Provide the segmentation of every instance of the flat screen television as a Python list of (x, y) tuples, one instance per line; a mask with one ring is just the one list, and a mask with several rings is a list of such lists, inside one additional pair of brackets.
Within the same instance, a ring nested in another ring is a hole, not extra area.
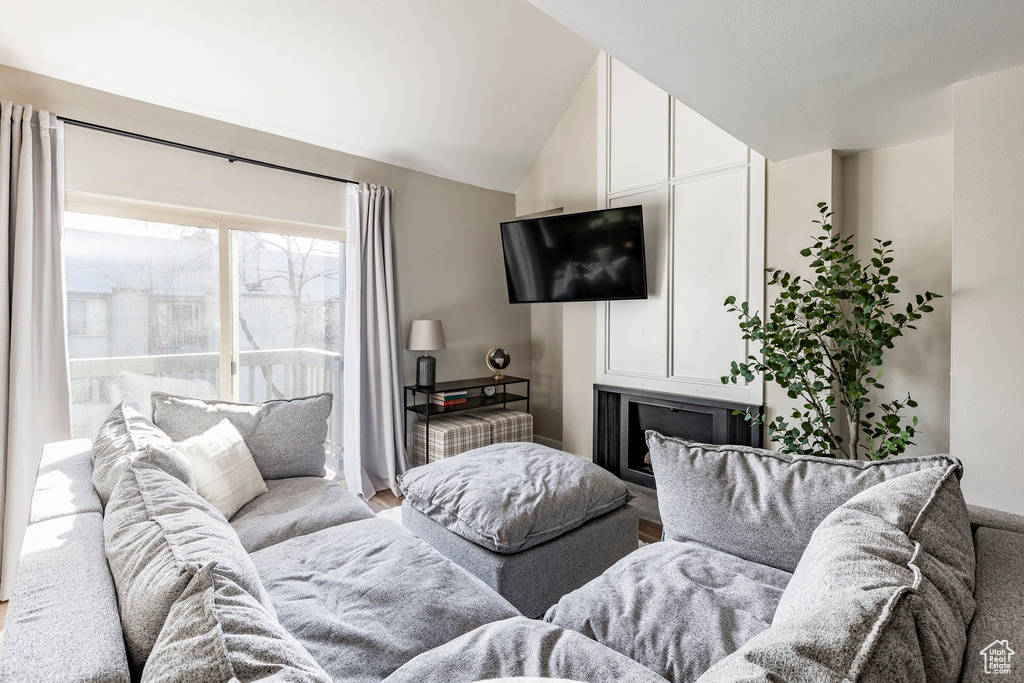
[(627, 207), (506, 222), (501, 224), (501, 232), (509, 303), (528, 303), (644, 299), (648, 296), (646, 274), (642, 206)]

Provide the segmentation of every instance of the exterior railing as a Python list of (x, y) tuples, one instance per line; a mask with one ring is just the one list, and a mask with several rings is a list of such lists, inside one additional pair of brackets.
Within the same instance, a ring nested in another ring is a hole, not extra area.
[[(220, 395), (218, 378), (220, 353), (203, 353), (76, 359), (69, 360), (72, 388), (72, 416), (74, 437), (94, 438), (113, 406), (123, 400), (146, 416), (150, 414), (150, 393), (159, 391), (214, 399)], [(334, 393), (333, 408), (329, 421), (328, 450), (334, 456), (340, 455), (342, 437), (342, 354), (315, 349), (298, 348), (272, 350), (240, 351), (238, 361), (239, 401), (253, 403), (276, 398), (291, 398), (329, 392)]]

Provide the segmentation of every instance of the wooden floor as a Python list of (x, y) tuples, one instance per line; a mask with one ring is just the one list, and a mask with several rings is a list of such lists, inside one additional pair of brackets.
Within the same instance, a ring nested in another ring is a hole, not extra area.
[[(395, 495), (392, 491), (386, 489), (379, 492), (372, 498), (367, 503), (375, 513), (401, 506), (403, 498)], [(640, 518), (638, 539), (645, 543), (653, 543), (661, 540), (662, 532), (662, 525), (652, 521)]]

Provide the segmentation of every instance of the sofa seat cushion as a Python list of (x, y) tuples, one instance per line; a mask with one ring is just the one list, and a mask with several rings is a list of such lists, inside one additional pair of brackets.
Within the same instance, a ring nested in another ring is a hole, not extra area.
[(251, 553), (296, 536), (304, 535), (334, 526), (362, 519), (371, 519), (375, 516), (366, 503), (337, 483), (318, 477), (299, 477), (266, 481), (267, 492), (259, 496), (239, 510), (230, 521), (246, 551)]
[(180, 396), (154, 391), (151, 397), (154, 423), (177, 442), (202, 434), (225, 419), (229, 419), (243, 437), (264, 480), (308, 476), (324, 476), (326, 457), (325, 444), (328, 431), (328, 421), (333, 405), (333, 395), (329, 393), (286, 400), (272, 400), (257, 404), (250, 404)]
[(581, 633), (636, 661), (671, 681), (692, 681), (712, 665), (770, 626), (777, 604), (791, 577), (789, 573), (742, 559), (694, 542), (665, 541), (645, 546), (616, 563), (597, 578), (563, 598), (546, 612), (545, 621)]
[(168, 683), (184, 681), (233, 681), (248, 683), (272, 678), (293, 683), (332, 683), (330, 679), (311, 657), (255, 599), (230, 579), (214, 571), (215, 565), (211, 564), (199, 570), (171, 609), (143, 672), (142, 683)]
[(780, 602), (770, 627), (706, 673), (703, 681), (759, 680), (896, 682), (901, 681), (957, 681), (963, 661), (967, 627), (974, 613), (974, 552), (966, 506), (958, 484), (959, 465), (908, 474), (878, 485), (859, 494), (830, 514), (815, 532)]
[(666, 538), (677, 540), (694, 540), (755, 562), (793, 573), (815, 529), (828, 514), (858, 493), (880, 483), (908, 473), (959, 463), (952, 457), (940, 455), (867, 462), (806, 456), (792, 456), (749, 447), (700, 444), (647, 431), (647, 442), (658, 487), (658, 503)]
[(172, 439), (144, 416), (123, 402), (116, 406), (101, 426), (92, 446), (92, 459), (93, 465), (92, 482), (104, 506), (121, 476), (134, 460), (143, 458), (180, 480), (194, 490), (195, 484), (190, 466), (183, 456), (170, 449), (150, 450), (149, 446), (169, 446)]
[(400, 487), (410, 505), (449, 530), (481, 546), (499, 553), (513, 553), (542, 543), (580, 526), (591, 519), (625, 505), (632, 497), (624, 482), (602, 468), (581, 458), (537, 444), (509, 443), (483, 447), (407, 471), (399, 477)]
[(212, 562), (217, 562), (217, 571), (231, 578), (273, 613), (272, 604), (249, 557), (241, 546), (236, 533), (217, 510), (184, 484), (155, 467), (136, 462), (121, 477), (108, 503), (103, 523), (106, 555), (117, 591), (119, 610), (130, 662), (136, 671), (140, 671), (150, 653), (171, 608), (199, 568)]
[[(1020, 650), (1020, 643), (1024, 643), (1024, 540), (1024, 534), (982, 526), (975, 534), (976, 554), (976, 613), (969, 627), (964, 667), (960, 683), (978, 683), (993, 679), (1012, 680), (1012, 673), (1024, 671), (1024, 651)], [(1009, 656), (1008, 649), (1017, 649), (1015, 654)]]
[(417, 656), (386, 679), (387, 683), (469, 683), (477, 681), (517, 677), (610, 683), (625, 681), (633, 683), (664, 683), (664, 679), (634, 661), (575, 632), (520, 616), (482, 626), (446, 644)]
[(413, 657), (490, 622), (520, 615), (510, 604), (476, 578), (395, 523), (382, 519), (366, 519), (300, 536), (270, 546), (251, 554), (263, 583), (271, 595), (280, 624), (300, 642), (335, 681), (380, 681)]

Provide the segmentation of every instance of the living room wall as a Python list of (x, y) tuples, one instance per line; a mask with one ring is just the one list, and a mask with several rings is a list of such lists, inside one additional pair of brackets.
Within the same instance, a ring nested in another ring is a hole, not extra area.
[[(492, 191), (274, 135), (130, 99), (0, 65), (0, 98), (45, 109), (63, 116), (330, 175), (389, 186), (395, 190), (395, 228), (400, 313), (405, 334), (413, 318), (440, 318), (444, 324), (448, 349), (436, 352), (439, 380), (485, 375), (484, 352), (495, 344), (509, 350), (512, 358), (511, 375), (531, 375), (530, 308), (509, 306), (505, 289), (498, 224), (515, 216), (515, 199), (512, 194)], [(344, 185), (243, 165), (68, 126), (66, 130), (67, 187), (73, 190), (327, 225), (342, 225)], [(404, 353), (406, 382), (415, 381), (415, 352)]]
[[(949, 339), (953, 302), (950, 269), (952, 210), (952, 139), (947, 137), (842, 157), (831, 150), (767, 165), (766, 265), (800, 271), (807, 266), (797, 252), (808, 244), (817, 202), (826, 201), (837, 211), (837, 221), (844, 233), (856, 234), (859, 253), (869, 252), (873, 237), (893, 239), (904, 296), (927, 288), (947, 296), (937, 302), (936, 310), (887, 353), (885, 398), (910, 391), (920, 403), (921, 432), (911, 454), (946, 452), (950, 447)], [(565, 206), (567, 211), (597, 207), (597, 171), (591, 162), (595, 155), (579, 144), (582, 135), (596, 129), (588, 122), (599, 120), (596, 92), (586, 90), (586, 83), (517, 193), (517, 213), (524, 214)], [(596, 376), (594, 356), (596, 307), (589, 304), (565, 305), (562, 318), (563, 364), (562, 430), (565, 449), (586, 458), (592, 457), (592, 387)], [(790, 410), (793, 402), (771, 384), (766, 387), (765, 402), (770, 415)], [(534, 337), (543, 323), (534, 318)], [(595, 150), (598, 144), (596, 133), (590, 143)]]

